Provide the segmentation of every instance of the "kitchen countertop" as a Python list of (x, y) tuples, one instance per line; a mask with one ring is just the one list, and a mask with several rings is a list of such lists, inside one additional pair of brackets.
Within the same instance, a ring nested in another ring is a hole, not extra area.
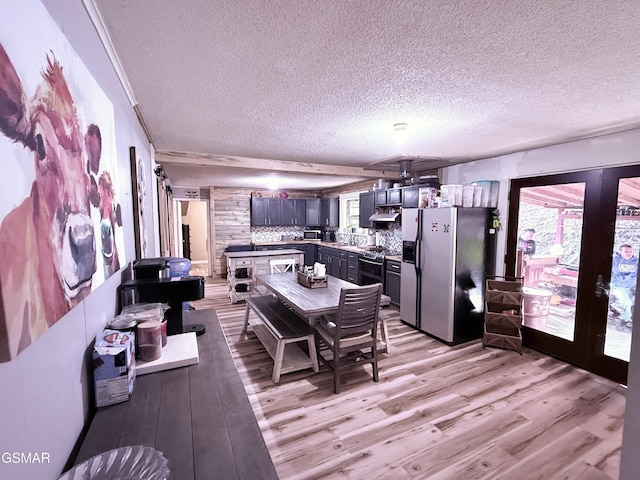
[(286, 249), (273, 251), (268, 250), (264, 251), (251, 251), (229, 252), (224, 254), (229, 258), (244, 258), (255, 257), (268, 256), (283, 255), (281, 256), (296, 254), (303, 254), (304, 252), (294, 249)]
[[(289, 241), (279, 241), (257, 242), (251, 243), (255, 246), (282, 245), (305, 244), (313, 244), (326, 247), (358, 253), (363, 252), (368, 250), (352, 245), (343, 245), (336, 242), (329, 242), (314, 240), (291, 240)], [(401, 262), (401, 255), (385, 255), (385, 259)]]

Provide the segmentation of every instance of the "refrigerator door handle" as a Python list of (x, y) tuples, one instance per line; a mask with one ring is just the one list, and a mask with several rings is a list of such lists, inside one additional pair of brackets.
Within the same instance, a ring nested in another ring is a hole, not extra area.
[(416, 234), (415, 253), (415, 265), (414, 265), (416, 276), (416, 326), (419, 330), (421, 327), (421, 298), (422, 294), (421, 267), (422, 262), (421, 258), (422, 254), (422, 245), (423, 211), (418, 208), (418, 222)]

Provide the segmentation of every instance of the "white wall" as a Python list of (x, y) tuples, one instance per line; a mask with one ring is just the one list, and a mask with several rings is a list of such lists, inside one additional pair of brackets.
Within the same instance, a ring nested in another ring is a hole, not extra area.
[(479, 180), (500, 180), (498, 207), (499, 216), (502, 227), (497, 239), (497, 257), (496, 274), (504, 274), (505, 233), (507, 224), (509, 184), (509, 179), (575, 171), (640, 163), (640, 130), (636, 129), (624, 132), (556, 145), (448, 167), (442, 170), (440, 178), (442, 184), (464, 184)]
[(198, 201), (189, 201), (187, 215), (182, 217), (182, 224), (187, 224), (190, 228), (190, 235), (191, 261), (202, 261), (206, 262), (208, 259), (207, 251), (208, 239), (207, 233), (208, 221), (208, 209), (207, 201), (202, 200)]
[[(503, 258), (506, 251), (505, 244), (508, 203), (509, 180), (515, 178), (616, 166), (640, 163), (640, 130), (636, 129), (624, 132), (552, 146), (450, 167), (443, 170), (441, 176), (441, 183), (467, 183), (477, 180), (501, 180), (498, 207), (503, 228), (498, 235), (496, 272), (500, 274), (504, 272)], [(622, 453), (620, 479), (625, 480), (637, 479), (640, 468), (640, 457), (637, 453), (637, 446), (640, 442), (640, 410), (638, 406), (640, 399), (640, 334), (638, 327), (634, 327), (630, 361)], [(636, 305), (636, 312), (640, 312), (640, 306)], [(635, 299), (640, 305), (640, 296)]]
[[(89, 346), (97, 334), (115, 313), (116, 303), (116, 290), (127, 268), (123, 267), (121, 271), (112, 276), (12, 361), (0, 364), (0, 455), (7, 453), (47, 453), (49, 463), (18, 464), (8, 463), (0, 457), (0, 478), (16, 480), (25, 479), (54, 479), (59, 476), (85, 423), (90, 410), (89, 395), (92, 379), (88, 373)], [(148, 167), (151, 172), (151, 153), (149, 144), (84, 7), (80, 0), (44, 0), (43, 3), (80, 57), (113, 104), (116, 133), (118, 180), (121, 184), (116, 186), (123, 214), (126, 261), (131, 261), (135, 255), (129, 165), (129, 147), (134, 146), (149, 163)], [(150, 248), (157, 250), (158, 242), (153, 223), (149, 223)], [(0, 15), (10, 15), (12, 7), (20, 2), (5, 2), (0, 8)], [(148, 183), (148, 198), (155, 199), (153, 181)], [(25, 43), (31, 33), (25, 28)], [(158, 207), (152, 203), (149, 207), (155, 213)], [(146, 178), (155, 179), (150, 173)]]

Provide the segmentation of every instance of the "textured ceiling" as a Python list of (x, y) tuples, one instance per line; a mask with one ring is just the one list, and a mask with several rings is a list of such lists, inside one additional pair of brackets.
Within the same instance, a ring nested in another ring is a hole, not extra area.
[[(129, 81), (139, 109), (173, 185), (192, 186), (216, 185), (264, 187), (264, 180), (241, 167), (244, 159), (257, 159), (268, 169), (269, 160), (392, 169), (398, 156), (426, 157), (423, 167), (447, 165), (640, 126), (640, 2), (612, 0), (541, 1), (497, 0), (474, 1), (276, 0), (93, 0)], [(343, 179), (333, 173), (322, 179), (322, 187), (363, 179), (347, 171)], [(170, 164), (169, 159), (182, 153), (199, 155), (197, 166)], [(308, 172), (296, 172), (292, 180), (298, 188), (317, 188)], [(285, 186), (288, 173), (281, 162), (264, 174), (278, 177)], [(409, 124), (400, 139), (391, 126), (400, 121)]]

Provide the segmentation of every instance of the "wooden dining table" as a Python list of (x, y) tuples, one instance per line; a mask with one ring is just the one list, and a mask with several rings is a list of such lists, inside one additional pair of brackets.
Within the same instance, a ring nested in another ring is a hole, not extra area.
[(344, 287), (357, 289), (358, 285), (327, 274), (327, 287), (311, 288), (301, 285), (298, 281), (296, 271), (292, 274), (286, 273), (260, 274), (256, 276), (257, 282), (274, 294), (300, 316), (306, 319), (312, 327), (320, 316), (327, 314), (334, 314), (338, 311), (341, 289)]
[[(286, 273), (260, 274), (256, 276), (257, 281), (275, 295), (300, 316), (305, 319), (313, 326), (320, 316), (330, 314), (336, 314), (338, 310), (341, 292), (341, 288), (358, 288), (358, 285), (327, 274), (327, 287), (311, 288), (301, 285), (298, 281), (296, 272), (292, 274)], [(388, 296), (384, 295), (380, 302), (388, 304), (390, 300)]]

